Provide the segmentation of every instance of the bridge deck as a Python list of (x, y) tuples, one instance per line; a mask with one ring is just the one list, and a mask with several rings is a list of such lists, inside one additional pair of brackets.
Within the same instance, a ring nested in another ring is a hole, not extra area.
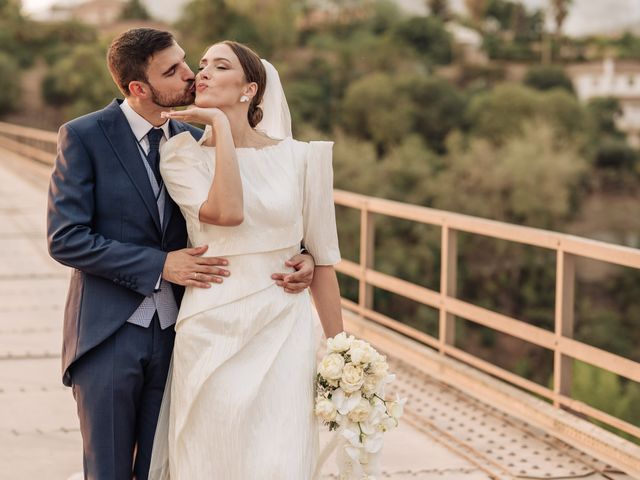
[[(44, 229), (45, 193), (48, 168), (28, 161), (8, 151), (0, 149), (0, 315), (0, 465), (0, 479), (65, 479), (81, 469), (81, 443), (74, 402), (70, 390), (60, 384), (60, 356), (62, 315), (69, 272), (47, 256)], [(390, 352), (392, 367), (398, 374), (397, 389), (409, 399), (404, 420), (401, 427), (387, 435), (382, 478), (405, 479), (451, 479), (577, 478), (622, 480), (631, 478), (537, 429), (443, 383), (397, 358)], [(336, 478), (334, 465), (327, 465), (322, 478)]]

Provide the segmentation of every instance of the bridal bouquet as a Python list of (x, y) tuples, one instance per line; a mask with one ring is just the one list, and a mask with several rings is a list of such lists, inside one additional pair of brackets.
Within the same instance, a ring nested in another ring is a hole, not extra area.
[(327, 340), (327, 353), (318, 365), (316, 392), (315, 413), (332, 430), (338, 430), (342, 438), (337, 454), (341, 480), (363, 479), (372, 480), (379, 474), (379, 459), (383, 443), (382, 435), (386, 431), (396, 427), (401, 416), (406, 399), (385, 400), (384, 386), (394, 380), (395, 375), (389, 373), (386, 357), (380, 354), (368, 343), (342, 332), (334, 337)]

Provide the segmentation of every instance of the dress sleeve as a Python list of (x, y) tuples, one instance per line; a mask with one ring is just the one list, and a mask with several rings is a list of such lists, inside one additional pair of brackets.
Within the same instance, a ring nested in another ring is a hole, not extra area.
[(316, 265), (335, 265), (341, 260), (340, 256), (333, 198), (332, 142), (310, 142), (307, 155), (304, 188), (303, 215), (303, 243), (306, 249), (311, 253), (314, 258)]
[(183, 132), (173, 137), (163, 145), (161, 152), (160, 171), (169, 194), (179, 207), (187, 220), (191, 220), (195, 225), (199, 224), (199, 211), (202, 204), (207, 198), (213, 176), (212, 175), (213, 169), (211, 165), (211, 159), (205, 149), (193, 138), (189, 132)]

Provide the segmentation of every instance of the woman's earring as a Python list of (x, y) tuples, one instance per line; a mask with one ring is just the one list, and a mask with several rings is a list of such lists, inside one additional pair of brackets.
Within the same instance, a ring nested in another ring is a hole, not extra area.
[(249, 101), (249, 97), (245, 95), (242, 95), (240, 99), (240, 102), (245, 103)]

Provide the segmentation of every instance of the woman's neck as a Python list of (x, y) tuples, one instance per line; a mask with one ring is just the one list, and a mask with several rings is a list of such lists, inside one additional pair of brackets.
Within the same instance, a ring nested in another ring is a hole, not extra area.
[(258, 139), (259, 134), (248, 124), (247, 113), (244, 109), (229, 109), (227, 110), (223, 110), (229, 120), (229, 122), (234, 143), (236, 148), (260, 146), (255, 144)]

